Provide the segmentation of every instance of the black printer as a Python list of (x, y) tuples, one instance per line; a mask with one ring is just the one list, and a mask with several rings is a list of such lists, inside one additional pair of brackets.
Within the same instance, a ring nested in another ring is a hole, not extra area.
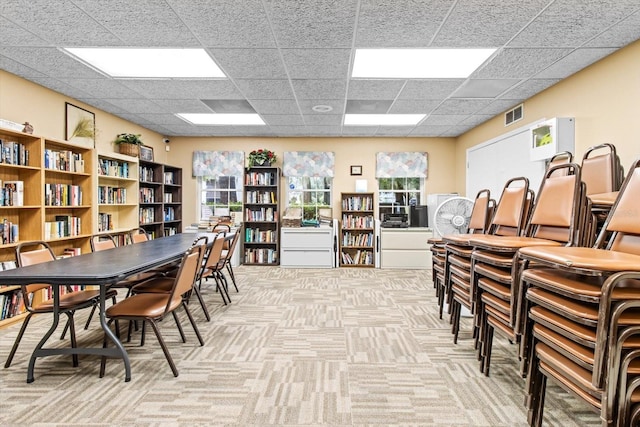
[(388, 228), (408, 228), (409, 224), (408, 223), (408, 215), (405, 213), (383, 213), (383, 219), (381, 223), (381, 227)]

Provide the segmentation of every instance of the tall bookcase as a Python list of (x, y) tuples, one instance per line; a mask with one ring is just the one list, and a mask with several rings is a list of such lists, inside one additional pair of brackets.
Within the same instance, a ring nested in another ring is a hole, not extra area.
[(243, 263), (250, 265), (279, 265), (279, 223), (280, 169), (276, 167), (261, 166), (263, 167), (250, 167), (245, 171), (244, 194), (244, 217), (242, 241), (243, 245)]
[(139, 225), (155, 238), (182, 232), (182, 168), (141, 160), (139, 164)]
[(345, 267), (375, 267), (374, 244), (375, 240), (374, 229), (374, 197), (373, 193), (341, 193), (341, 215), (342, 213), (340, 232), (340, 266)]
[[(94, 186), (92, 181), (94, 166), (93, 149), (76, 146), (67, 142), (0, 128), (0, 269), (15, 268), (15, 247), (21, 242), (33, 240), (46, 240), (58, 256), (67, 248), (79, 248), (83, 251), (89, 251), (89, 239), (93, 227), (92, 204)], [(22, 320), (25, 315), (18, 286), (0, 286), (0, 327)]]
[(123, 235), (130, 230), (139, 226), (138, 215), (138, 195), (139, 191), (138, 180), (138, 158), (117, 153), (111, 152), (107, 153), (98, 153), (97, 158), (97, 171), (98, 181), (94, 204), (98, 207), (94, 233), (108, 233), (114, 235)]

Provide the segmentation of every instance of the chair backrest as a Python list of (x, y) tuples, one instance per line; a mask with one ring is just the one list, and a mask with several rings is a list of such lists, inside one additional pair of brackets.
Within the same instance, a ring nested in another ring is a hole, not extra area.
[(469, 233), (485, 233), (489, 226), (493, 212), (495, 208), (495, 201), (490, 196), (490, 191), (487, 189), (483, 189), (478, 192), (475, 199), (469, 223), (468, 230)]
[[(553, 168), (553, 167), (569, 163), (572, 163), (573, 159), (573, 154), (568, 151), (564, 151), (554, 154), (548, 162), (546, 169), (547, 171)], [(568, 173), (567, 169), (557, 169), (552, 176), (556, 176)]]
[[(16, 260), (18, 267), (23, 267), (40, 263), (54, 261), (56, 258), (54, 253), (50, 246), (45, 241), (30, 241), (18, 244), (15, 249)], [(31, 306), (31, 300), (30, 295), (36, 292), (51, 287), (47, 284), (28, 284), (30, 285), (22, 285), (23, 299), (28, 310)]]
[(147, 232), (142, 228), (135, 228), (137, 229), (130, 230), (128, 234), (129, 234), (129, 236), (130, 242), (134, 244), (150, 240), (150, 238)]
[(618, 191), (622, 182), (623, 176), (623, 172), (615, 147), (611, 144), (602, 144), (589, 148), (584, 154), (581, 167), (582, 171), (582, 179), (585, 183), (587, 188), (587, 195), (605, 193)]
[(587, 200), (581, 179), (580, 168), (576, 163), (564, 163), (552, 167), (546, 172), (537, 195), (528, 227), (527, 236), (558, 241), (571, 245), (576, 245), (582, 242), (582, 235), (578, 230), (584, 223), (582, 216), (587, 213), (585, 207)]
[(196, 280), (197, 275), (202, 263), (202, 259), (206, 245), (202, 244), (196, 244), (189, 249), (184, 255), (180, 263), (180, 267), (176, 276), (174, 282), (166, 308), (165, 313), (170, 311), (183, 302), (183, 295), (191, 291)]
[(529, 180), (523, 176), (509, 179), (505, 185), (491, 221), (488, 233), (498, 235), (506, 235), (515, 236), (523, 234), (533, 202), (534, 197), (533, 193), (529, 188)]
[(203, 269), (203, 273), (209, 270), (215, 270), (219, 264), (221, 260), (224, 247), (225, 241), (224, 235), (221, 234), (216, 236), (209, 249), (205, 257)]
[(240, 236), (240, 232), (236, 231), (232, 238), (230, 242), (229, 241), (225, 239), (225, 243), (223, 246), (223, 250), (227, 250), (225, 258), (229, 260), (230, 260), (232, 256)]
[(91, 251), (95, 252), (103, 250), (112, 249), (117, 247), (114, 237), (109, 234), (98, 234), (92, 236), (90, 240)]
[(635, 254), (640, 256), (640, 209), (638, 201), (640, 198), (640, 160), (636, 160), (632, 166), (620, 190), (617, 198), (604, 224), (596, 242), (596, 247), (605, 247), (611, 250)]

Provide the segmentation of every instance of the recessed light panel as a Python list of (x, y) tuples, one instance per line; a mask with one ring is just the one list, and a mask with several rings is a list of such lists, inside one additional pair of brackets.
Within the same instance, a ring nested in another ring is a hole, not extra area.
[(466, 78), (494, 53), (496, 49), (356, 49), (352, 77), (357, 78)]
[(196, 125), (265, 125), (265, 124), (261, 117), (257, 114), (219, 114), (197, 113), (178, 113), (177, 116), (190, 123)]
[(402, 126), (413, 126), (420, 122), (427, 114), (345, 114), (344, 125), (359, 125), (364, 126), (379, 125)]
[(114, 78), (225, 78), (226, 76), (204, 49), (146, 48), (64, 48), (69, 54)]

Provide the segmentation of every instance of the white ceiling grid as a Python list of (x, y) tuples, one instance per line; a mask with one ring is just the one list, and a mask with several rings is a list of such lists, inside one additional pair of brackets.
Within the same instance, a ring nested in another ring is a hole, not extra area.
[[(3, 0), (0, 4), (0, 68), (165, 135), (202, 136), (457, 136), (640, 38), (640, 4), (635, 0), (342, 0)], [(63, 53), (61, 47), (204, 47), (226, 74), (229, 79), (118, 80), (104, 76)], [(355, 48), (498, 48), (491, 58), (467, 79), (406, 80), (402, 79), (351, 79), (350, 75)], [(266, 126), (194, 126), (176, 117), (175, 113), (235, 112), (254, 110), (264, 119)], [(424, 113), (427, 117), (415, 126), (343, 126), (344, 112)], [(322, 113), (311, 110), (316, 105), (330, 105), (331, 111)]]

